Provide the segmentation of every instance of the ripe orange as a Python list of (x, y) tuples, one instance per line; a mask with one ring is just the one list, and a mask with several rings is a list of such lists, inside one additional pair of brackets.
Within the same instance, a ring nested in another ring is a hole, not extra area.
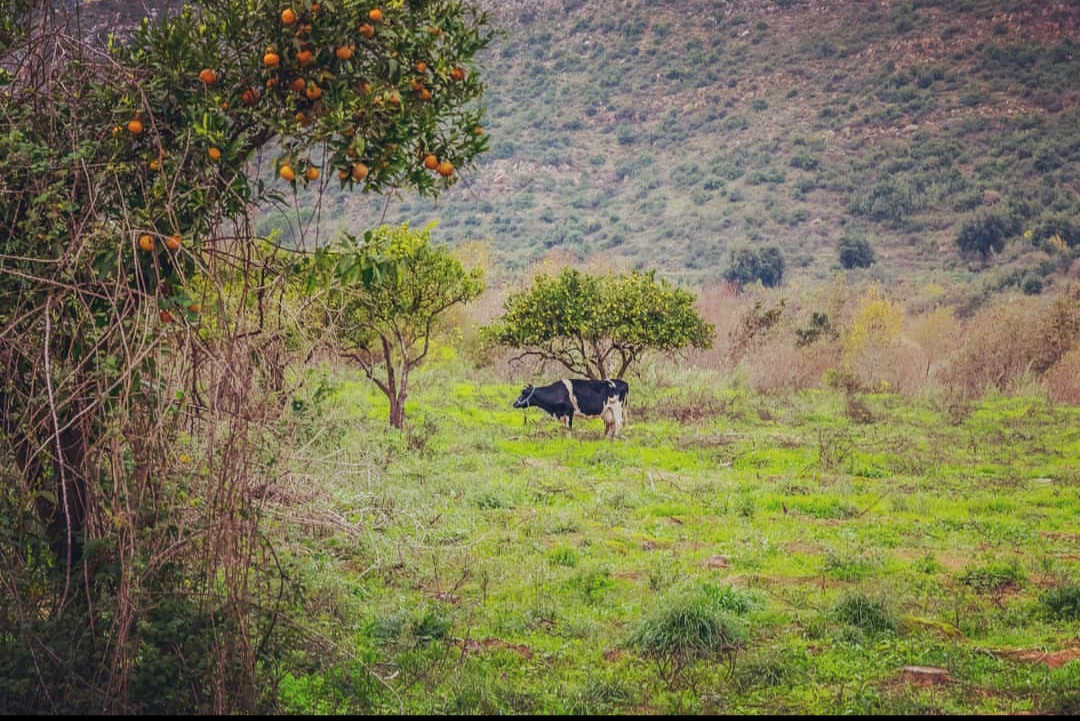
[(297, 14), (290, 8), (284, 8), (281, 13), (281, 19), (283, 24), (287, 25), (291, 25), (296, 22), (297, 18)]
[(208, 149), (208, 154), (212, 161), (217, 161), (221, 159), (222, 154), (220, 149), (214, 146), (213, 146)]
[(129, 121), (127, 125), (128, 131), (133, 134), (140, 134), (143, 130), (143, 126), (140, 120), (136, 118)]
[(367, 177), (369, 173), (369, 169), (368, 166), (361, 162), (356, 162), (352, 168), (352, 176), (354, 180), (361, 181)]
[(155, 171), (159, 171), (161, 168), (161, 164), (160, 160), (156, 159), (149, 161), (148, 166), (151, 170)]
[(297, 92), (301, 92), (305, 90), (307, 84), (305, 78), (297, 76), (299, 77), (294, 78), (290, 84), (291, 89)]
[(445, 177), (448, 177), (453, 174), (454, 170), (454, 165), (449, 161), (445, 160), (438, 163), (437, 170), (439, 174)]
[(139, 247), (143, 250), (148, 252), (154, 250), (154, 240), (152, 236), (145, 233), (139, 236), (138, 241)]
[(439, 159), (434, 156), (436, 155), (429, 153), (424, 156), (424, 167), (430, 170), (434, 170), (439, 167)]
[(335, 49), (335, 54), (338, 59), (344, 61), (350, 59), (354, 51), (353, 46), (340, 46)]
[(179, 250), (182, 244), (182, 237), (178, 234), (174, 234), (166, 238), (165, 242), (167, 249), (174, 251)]
[(279, 171), (279, 176), (283, 179), (290, 182), (294, 181), (296, 177), (295, 172), (288, 163), (282, 165)]
[(302, 66), (306, 66), (314, 62), (314, 55), (312, 51), (308, 49), (305, 49), (297, 52), (296, 57), (297, 62)]
[(455, 81), (461, 81), (465, 79), (466, 73), (464, 69), (459, 66), (456, 66), (451, 70), (450, 75), (451, 79)]
[(241, 99), (244, 104), (250, 106), (257, 104), (259, 97), (259, 90), (252, 88), (243, 91)]
[(201, 82), (208, 86), (215, 84), (218, 79), (216, 72), (210, 68), (205, 68), (199, 72), (198, 76)]
[(415, 67), (417, 72), (422, 74), (427, 72), (427, 66), (424, 61), (417, 62)]
[(484, 128), (481, 126), (477, 125), (474, 129), (474, 134), (479, 136), (484, 134)]
[(265, 54), (263, 60), (264, 66), (269, 67), (275, 67), (279, 65), (280, 61), (280, 56), (272, 50), (268, 50)]
[(372, 38), (375, 32), (373, 26), (367, 23), (362, 23), (358, 29), (360, 34), (364, 37), (368, 39)]
[(351, 173), (349, 169), (339, 169), (338, 174), (339, 180), (344, 181), (349, 178)]
[(305, 92), (306, 97), (310, 100), (316, 100), (321, 97), (322, 91), (320, 87), (316, 84), (312, 83), (307, 86)]
[(425, 87), (420, 89), (419, 94), (420, 99), (424, 101), (429, 101), (432, 97), (432, 92), (427, 88)]
[(370, 20), (374, 22), (378, 22), (382, 21), (383, 17), (382, 11), (378, 8), (374, 8), (369, 12), (368, 16)]
[(187, 306), (187, 310), (194, 314), (200, 313), (201, 307), (198, 303), (193, 302)]
[(318, 179), (320, 173), (318, 168), (314, 166), (309, 166), (305, 171), (305, 177), (310, 181), (314, 181)]

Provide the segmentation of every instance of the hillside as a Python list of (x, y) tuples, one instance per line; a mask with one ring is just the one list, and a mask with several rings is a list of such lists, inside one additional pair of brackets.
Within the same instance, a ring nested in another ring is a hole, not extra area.
[[(601, 254), (612, 265), (655, 268), (685, 282), (708, 284), (719, 280), (735, 248), (775, 245), (784, 253), (787, 279), (825, 280), (838, 266), (836, 244), (843, 238), (865, 238), (877, 258), (871, 272), (884, 283), (913, 279), (1009, 287), (1032, 273), (1049, 285), (1062, 277), (1076, 252), (1080, 194), (1080, 53), (1080, 7), (1070, 2), (717, 2), (686, 0), (659, 5), (641, 0), (568, 0), (564, 2), (486, 2), (501, 33), (485, 55), (490, 153), (437, 203), (405, 198), (344, 201), (339, 220), (360, 227), (382, 218), (416, 224), (439, 219), (438, 238), (451, 242), (486, 240), (496, 259), (509, 268), (520, 268), (559, 248), (580, 259)], [(963, 224), (992, 212), (1011, 220), (1011, 242), (987, 265), (958, 255), (954, 241)], [(1073, 251), (1055, 259), (1034, 247), (1057, 233)]]
[[(436, 202), (409, 196), (339, 196), (332, 181), (321, 199), (302, 194), (301, 205), (316, 206), (331, 236), (342, 228), (358, 231), (380, 222), (439, 223), (434, 239), (448, 244), (481, 241), (498, 270), (521, 271), (549, 255), (615, 268), (653, 268), (676, 281), (706, 287), (721, 280), (736, 250), (778, 248), (784, 262), (783, 284), (822, 282), (839, 270), (838, 243), (866, 243), (875, 261), (863, 274), (912, 298), (932, 286), (934, 300), (970, 307), (995, 290), (1041, 292), (1079, 274), (1080, 232), (1080, 6), (1070, 0), (854, 2), (849, 0), (782, 0), (775, 2), (684, 0), (659, 4), (638, 0), (479, 0), (499, 34), (482, 56), (489, 152)], [(86, 30), (119, 26), (127, 15), (178, 8), (178, 0), (98, 1), (83, 3)], [(989, 224), (1004, 231), (1002, 251), (962, 256), (955, 240), (967, 224), (978, 230)], [(259, 232), (283, 230), (286, 240), (297, 235), (277, 213), (261, 218)]]

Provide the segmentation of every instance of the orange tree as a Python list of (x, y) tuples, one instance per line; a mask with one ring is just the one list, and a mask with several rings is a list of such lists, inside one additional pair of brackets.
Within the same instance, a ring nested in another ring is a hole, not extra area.
[(398, 228), (383, 226), (366, 232), (361, 240), (347, 233), (336, 247), (317, 250), (312, 259), (310, 278), (319, 286), (327, 289), (323, 306), (326, 315), (322, 325), (337, 332), (335, 342), (346, 356), (357, 362), (367, 376), (389, 399), (389, 423), (397, 429), (403, 429), (410, 374), (427, 356), (438, 317), (454, 306), (475, 299), (484, 291), (481, 270), (466, 271), (447, 248), (429, 244), (430, 230), (411, 231), (406, 224)]
[(227, 712), (272, 708), (272, 683), (260, 683), (259, 673), (283, 672), (268, 656), (290, 651), (273, 643), (288, 580), (283, 570), (270, 579), (255, 562), (271, 558), (251, 505), (264, 468), (252, 465), (250, 440), (275, 416), (274, 400), (257, 388), (258, 373), (238, 374), (226, 383), (219, 375), (266, 350), (242, 346), (266, 323), (262, 307), (253, 330), (239, 305), (215, 296), (225, 287), (263, 302), (275, 278), (292, 266), (256, 253), (248, 216), (260, 204), (284, 201), (308, 185), (377, 192), (401, 188), (437, 195), (485, 149), (475, 56), (490, 40), (486, 14), (456, 0), (201, 0), (109, 39), (106, 47), (75, 37), (92, 5), (13, 0), (0, 13), (0, 426), (0, 581), (6, 601), (0, 616), (0, 685), (11, 712)]
[(649, 351), (670, 352), (688, 347), (711, 348), (714, 329), (700, 317), (694, 308), (695, 295), (657, 278), (654, 271), (616, 275), (594, 276), (569, 268), (557, 277), (539, 275), (531, 288), (512, 294), (505, 302), (503, 315), (484, 329), (486, 341), (521, 351), (520, 358), (531, 357), (543, 363), (553, 361), (574, 373), (590, 378), (622, 378), (630, 366)]

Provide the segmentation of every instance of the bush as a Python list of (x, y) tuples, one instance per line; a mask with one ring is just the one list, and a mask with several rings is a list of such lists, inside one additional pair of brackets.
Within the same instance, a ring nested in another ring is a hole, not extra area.
[(838, 253), (841, 266), (846, 269), (870, 267), (875, 261), (875, 255), (868, 241), (861, 238), (845, 237), (838, 242)]
[(994, 252), (1002, 252), (1006, 239), (1013, 232), (1008, 221), (1000, 215), (994, 214), (986, 214), (979, 217), (966, 221), (955, 241), (958, 248), (964, 254), (978, 254), (981, 258), (986, 258)]

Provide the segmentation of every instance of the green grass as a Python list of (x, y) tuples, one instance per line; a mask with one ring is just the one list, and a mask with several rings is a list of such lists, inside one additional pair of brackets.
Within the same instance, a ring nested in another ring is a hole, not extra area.
[[(282, 517), (326, 519), (320, 532), (278, 542), (305, 591), (309, 623), (330, 645), (295, 650), (307, 670), (279, 688), (280, 707), (298, 712), (511, 713), (986, 713), (1055, 712), (1076, 707), (1076, 660), (1061, 668), (1021, 659), (1018, 652), (1076, 650), (1080, 624), (1076, 611), (1080, 409), (1025, 398), (987, 397), (956, 425), (932, 402), (881, 396), (864, 398), (884, 419), (870, 424), (851, 422), (835, 394), (817, 391), (759, 398), (735, 389), (654, 387), (639, 381), (622, 439), (605, 441), (600, 421), (581, 421), (571, 433), (535, 409), (524, 414), (509, 407), (519, 387), (473, 371), (467, 384), (437, 366), (416, 373), (404, 434), (386, 429), (385, 401), (357, 376), (337, 375), (299, 416), (297, 438), (312, 434), (303, 459), (314, 493), (306, 506), (280, 509)], [(904, 666), (935, 666), (947, 671), (950, 682), (927, 690), (904, 678)]]

